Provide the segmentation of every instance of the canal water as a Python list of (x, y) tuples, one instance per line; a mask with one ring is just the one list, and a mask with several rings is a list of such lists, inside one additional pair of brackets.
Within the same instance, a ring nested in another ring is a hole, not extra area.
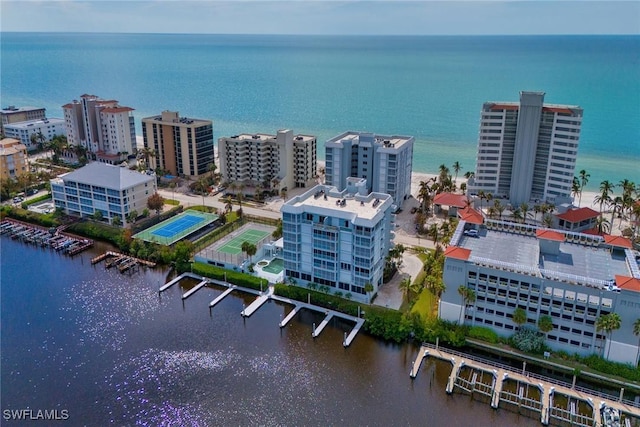
[[(241, 318), (240, 311), (256, 297), (233, 293), (209, 312), (208, 305), (223, 289), (205, 287), (183, 302), (180, 296), (192, 283), (173, 287), (159, 296), (157, 290), (166, 278), (166, 271), (144, 269), (132, 274), (89, 264), (92, 257), (108, 248), (99, 246), (72, 259), (49, 249), (38, 248), (1, 237), (1, 410), (68, 410), (66, 425), (294, 425), (538, 426), (541, 422), (504, 409), (492, 410), (487, 403), (462, 394), (446, 395), (445, 388), (451, 364), (426, 358), (415, 381), (408, 376), (417, 351), (416, 346), (389, 344), (361, 333), (347, 350), (342, 347), (343, 334), (352, 325), (335, 321), (316, 339), (311, 338), (312, 323), (319, 324), (323, 317), (303, 311), (281, 330), (277, 324), (291, 308), (274, 302), (267, 303), (250, 318)], [(2, 419), (1, 425), (27, 425)]]

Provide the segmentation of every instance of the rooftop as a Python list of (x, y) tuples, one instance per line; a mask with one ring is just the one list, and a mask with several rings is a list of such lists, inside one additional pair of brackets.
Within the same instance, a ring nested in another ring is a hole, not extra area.
[(43, 107), (34, 107), (30, 106), (20, 107), (16, 107), (12, 105), (2, 108), (1, 113), (4, 114), (10, 114), (22, 112), (32, 111), (45, 110), (45, 108)]
[[(542, 277), (558, 280), (564, 280), (596, 287), (602, 287), (615, 280), (616, 275), (627, 276), (634, 276), (632, 264), (637, 263), (630, 250), (616, 239), (609, 242), (598, 237), (568, 232), (561, 233), (553, 230), (541, 229), (532, 226), (513, 230), (500, 230), (492, 226), (492, 221), (487, 221), (489, 227), (480, 229), (478, 237), (466, 236), (456, 230), (456, 236), (451, 243), (459, 247), (470, 251), (469, 261)], [(541, 252), (540, 239), (556, 241), (559, 247), (558, 254)], [(460, 221), (458, 229), (464, 228), (465, 221)]]
[[(276, 141), (277, 135), (270, 134), (264, 133), (244, 133), (240, 134), (226, 137), (221, 137), (220, 140), (228, 140), (251, 141)], [(311, 135), (304, 135), (298, 134), (293, 137), (294, 142), (299, 141), (310, 141), (315, 140), (316, 137)]]
[(384, 211), (393, 203), (390, 195), (382, 193), (371, 193), (366, 196), (348, 194), (346, 190), (339, 192), (336, 187), (332, 187), (323, 185), (317, 185), (308, 191), (287, 201), (283, 206), (283, 211), (287, 211), (287, 208), (301, 208), (305, 211), (314, 210), (308, 208), (319, 208), (327, 214), (331, 211), (332, 216), (341, 216), (340, 213), (346, 213), (345, 217), (349, 216), (353, 216), (364, 219), (371, 220), (379, 213)]
[(466, 195), (451, 193), (444, 192), (437, 194), (434, 198), (433, 203), (436, 205), (442, 205), (451, 206), (459, 208), (464, 208), (470, 204), (468, 199)]
[(26, 146), (16, 139), (12, 138), (5, 138), (0, 141), (0, 156), (6, 156), (26, 151)]
[(53, 182), (70, 181), (119, 190), (126, 189), (147, 182), (155, 182), (155, 176), (150, 176), (146, 174), (130, 170), (125, 167), (115, 166), (97, 162), (92, 162), (81, 168), (69, 173), (60, 176), (59, 178), (52, 180)]
[(48, 119), (40, 119), (21, 122), (6, 124), (5, 127), (11, 129), (27, 129), (31, 127), (42, 125), (51, 124), (57, 124), (59, 125), (64, 124), (64, 119), (56, 118), (50, 118)]
[(398, 149), (409, 142), (413, 142), (414, 138), (410, 136), (405, 136), (393, 135), (391, 136), (374, 134), (372, 133), (352, 131), (348, 131), (328, 140), (327, 143), (342, 144), (343, 141), (350, 140), (358, 144), (366, 142), (374, 143), (379, 147)]

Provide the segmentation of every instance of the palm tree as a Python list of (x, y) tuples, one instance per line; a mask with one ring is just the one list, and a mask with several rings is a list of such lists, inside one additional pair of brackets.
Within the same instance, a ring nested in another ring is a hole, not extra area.
[(586, 172), (586, 170), (582, 169), (584, 170), (580, 170), (579, 175), (578, 174), (580, 181), (580, 186), (579, 207), (581, 204), (581, 196), (584, 188), (588, 182), (589, 180), (590, 174)]
[(53, 154), (52, 157), (52, 162), (55, 164), (59, 163), (60, 154), (68, 148), (68, 144), (66, 136), (62, 135), (55, 135), (51, 140), (45, 143), (45, 149), (51, 150)]
[(611, 219), (610, 224), (612, 229), (613, 228), (615, 216), (617, 213), (620, 219), (620, 222), (622, 222), (622, 214), (624, 211), (624, 202), (623, 197), (619, 196), (617, 196), (612, 199), (610, 203), (611, 211)]
[(494, 207), (499, 216), (500, 221), (502, 219), (502, 215), (506, 207), (499, 202), (501, 201), (497, 199), (495, 200), (494, 201)]
[(465, 171), (464, 177), (468, 180), (474, 177), (475, 176), (475, 172), (471, 171), (467, 171), (466, 173)]
[(428, 206), (430, 202), (431, 194), (430, 192), (429, 181), (420, 181), (419, 186), (417, 197), (421, 204), (421, 210), (424, 214), (427, 210)]
[(211, 160), (213, 161), (209, 164), (207, 168), (210, 173), (211, 173), (210, 180), (212, 184), (215, 184), (215, 172), (217, 168), (215, 161)]
[(572, 195), (575, 197), (581, 194), (580, 181), (578, 177), (574, 176), (572, 183)]
[(517, 326), (519, 330), (527, 321), (527, 314), (525, 310), (519, 307), (518, 307), (514, 309), (513, 316), (513, 321)]
[(223, 199), (223, 201), (225, 204), (225, 212), (228, 213), (232, 212), (233, 205), (232, 203), (232, 199), (230, 195), (226, 195)]
[(143, 157), (145, 161), (146, 167), (150, 169), (151, 168), (150, 161), (149, 161), (151, 157), (155, 158), (156, 154), (155, 150), (151, 147), (145, 146), (140, 150), (140, 153)]
[(478, 192), (478, 196), (480, 200), (480, 209), (481, 213), (483, 211), (483, 207), (482, 203), (486, 198), (487, 197), (483, 189)]
[[(464, 324), (464, 320), (466, 316), (466, 308), (468, 304), (473, 304), (476, 300), (476, 295), (474, 290), (467, 287), (461, 284), (458, 288), (458, 292), (462, 299), (462, 304), (461, 308), (460, 317), (462, 317), (462, 324)], [(464, 318), (463, 316), (464, 311)]]
[(613, 331), (618, 330), (621, 326), (621, 320), (620, 315), (614, 312), (609, 314), (600, 316), (596, 321), (596, 329), (598, 332), (603, 331), (608, 337), (609, 342), (609, 346), (607, 350), (607, 355), (606, 359), (610, 358), (609, 357), (611, 339), (611, 335)]
[(202, 176), (202, 177), (199, 178), (197, 182), (197, 186), (202, 196), (202, 205), (205, 206), (205, 196), (207, 192), (208, 186), (208, 184), (206, 178)]
[(244, 241), (241, 245), (241, 250), (246, 254), (249, 261), (251, 261), (251, 257), (256, 254), (257, 250), (257, 247), (253, 244), (247, 241)]
[[(633, 324), (633, 333), (636, 337), (640, 337), (640, 319), (639, 317)], [(638, 352), (636, 358), (636, 365), (638, 362), (639, 357), (640, 359), (640, 338), (639, 339)]]
[(519, 208), (520, 212), (521, 211), (523, 223), (526, 223), (528, 217), (530, 217), (530, 209), (529, 205), (525, 202), (522, 202)]
[(551, 316), (547, 315), (543, 315), (539, 318), (538, 323), (538, 327), (541, 333), (542, 332), (545, 336), (545, 340), (549, 331), (550, 332), (553, 328), (553, 321)]
[(596, 220), (596, 227), (598, 231), (599, 234), (609, 234), (611, 230), (611, 225), (607, 219), (602, 215), (600, 215)]
[(521, 222), (521, 221), (523, 218), (523, 216), (520, 210), (521, 209), (516, 209), (512, 211), (512, 215), (511, 216), (514, 222)]
[(367, 282), (364, 286), (364, 290), (366, 293), (369, 298), (370, 291), (371, 293), (374, 289), (373, 285), (371, 283)]
[(609, 180), (603, 180), (600, 185), (600, 194), (594, 198), (594, 203), (599, 203), (601, 214), (603, 211), (603, 205), (609, 204), (611, 201), (610, 193), (611, 193), (614, 186)]
[(31, 134), (30, 139), (31, 143), (35, 145), (40, 149), (42, 149), (43, 148), (46, 141), (46, 138), (44, 134), (40, 131)]
[(439, 232), (440, 230), (437, 224), (435, 224), (435, 223), (431, 225), (427, 231), (427, 235), (433, 240), (434, 244), (437, 244), (439, 240), (440, 234)]
[(412, 284), (411, 282), (411, 278), (407, 277), (400, 282), (399, 286), (402, 292), (404, 297), (407, 298)]
[(455, 176), (454, 179), (454, 184), (457, 180), (457, 177), (460, 170), (461, 170), (461, 166), (459, 162), (460, 161), (455, 161), (453, 165), (452, 166)]

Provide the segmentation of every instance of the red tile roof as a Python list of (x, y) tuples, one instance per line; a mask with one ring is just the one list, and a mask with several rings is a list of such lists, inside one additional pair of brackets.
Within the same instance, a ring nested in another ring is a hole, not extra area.
[(618, 247), (631, 249), (632, 248), (632, 244), (630, 240), (621, 236), (614, 236), (606, 234), (604, 234), (605, 243), (608, 245)]
[(619, 275), (615, 275), (616, 284), (619, 288), (633, 291), (640, 292), (640, 279), (624, 276)]
[(564, 113), (571, 114), (572, 112), (572, 110), (568, 108), (556, 107), (550, 107), (544, 106), (542, 110), (545, 111), (560, 113)]
[(584, 208), (571, 209), (561, 214), (557, 214), (556, 217), (572, 223), (578, 223), (585, 220), (597, 217), (601, 214), (593, 209), (586, 207), (582, 207)]
[(466, 222), (473, 224), (484, 224), (484, 218), (482, 214), (478, 211), (469, 206), (457, 212), (460, 219)]
[(102, 113), (119, 113), (132, 111), (135, 109), (128, 107), (108, 107), (101, 110)]
[(519, 110), (519, 105), (515, 104), (501, 104), (498, 103), (491, 105), (490, 109), (495, 110)]
[(595, 227), (590, 229), (582, 231), (581, 233), (585, 234), (594, 235), (598, 235), (602, 236), (606, 233), (599, 232), (597, 227)]
[(547, 229), (538, 229), (536, 232), (536, 237), (540, 239), (550, 240), (564, 242), (565, 238), (565, 236), (563, 233)]
[(465, 261), (469, 259), (471, 252), (471, 250), (463, 248), (456, 246), (448, 246), (444, 253), (444, 256), (447, 257)]
[(444, 205), (451, 206), (459, 208), (465, 208), (468, 204), (468, 198), (464, 195), (452, 193), (440, 193), (435, 196), (434, 201), (434, 205)]

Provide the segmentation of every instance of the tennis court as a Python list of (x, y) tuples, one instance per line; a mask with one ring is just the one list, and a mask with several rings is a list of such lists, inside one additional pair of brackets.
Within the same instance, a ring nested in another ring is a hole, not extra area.
[(270, 233), (267, 231), (258, 230), (254, 229), (248, 229), (243, 232), (217, 249), (220, 252), (236, 255), (241, 253), (242, 251), (241, 247), (244, 242), (248, 242), (252, 244), (257, 245), (264, 237), (269, 235)]
[(189, 210), (174, 217), (168, 219), (133, 236), (135, 238), (151, 242), (155, 242), (167, 245), (172, 244), (181, 239), (195, 232), (218, 219), (217, 215), (191, 210)]

